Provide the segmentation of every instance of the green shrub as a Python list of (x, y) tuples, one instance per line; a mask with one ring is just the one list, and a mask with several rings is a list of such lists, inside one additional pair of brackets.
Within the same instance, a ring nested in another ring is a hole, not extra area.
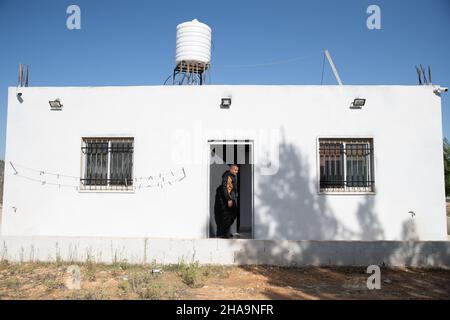
[(203, 285), (202, 278), (201, 280), (200, 273), (200, 267), (198, 261), (191, 263), (187, 264), (183, 261), (180, 261), (179, 265), (178, 266), (178, 274), (181, 278), (183, 282), (187, 285), (191, 287), (199, 287)]
[[(130, 275), (129, 282), (129, 287), (131, 291), (135, 293), (142, 299), (153, 300), (157, 300), (161, 298), (161, 293), (162, 285), (156, 282), (153, 276), (148, 272), (143, 272), (139, 273), (134, 273)], [(127, 286), (124, 283), (122, 286), (123, 287)]]

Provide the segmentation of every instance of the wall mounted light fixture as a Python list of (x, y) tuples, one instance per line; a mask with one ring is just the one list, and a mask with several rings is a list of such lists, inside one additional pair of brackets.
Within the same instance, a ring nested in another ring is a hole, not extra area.
[(229, 109), (231, 105), (231, 98), (229, 97), (227, 98), (223, 98), (221, 99), (221, 103), (220, 107), (223, 109)]
[(350, 108), (353, 109), (361, 109), (365, 104), (366, 99), (359, 98), (355, 98), (353, 102), (351, 103)]
[(52, 101), (49, 101), (49, 104), (51, 108), (51, 110), (61, 110), (63, 105), (61, 103), (59, 99), (56, 99)]

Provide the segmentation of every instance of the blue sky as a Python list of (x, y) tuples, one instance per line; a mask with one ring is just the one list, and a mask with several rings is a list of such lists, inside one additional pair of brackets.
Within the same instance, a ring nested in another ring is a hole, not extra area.
[[(414, 65), (421, 63), (432, 67), (433, 83), (450, 86), (450, 0), (382, 1), (345, 0), (341, 1), (322, 0), (308, 1), (234, 1), (167, 1), (44, 0), (34, 1), (0, 0), (0, 158), (4, 159), (7, 101), (7, 86), (16, 86), (18, 63), (30, 64), (30, 86), (97, 86), (120, 85), (160, 85), (167, 78), (174, 66), (175, 44), (175, 28), (178, 23), (196, 18), (213, 28), (212, 84), (320, 84), (322, 74), (323, 48), (329, 49), (345, 84), (417, 84), (417, 78)], [(66, 9), (71, 3), (81, 7), (81, 30), (67, 30), (66, 25)], [(381, 10), (381, 30), (369, 30), (366, 26), (367, 6), (377, 4)], [(448, 93), (443, 96), (443, 117), (444, 135), (450, 139), (450, 99)], [(336, 84), (330, 69), (326, 64), (323, 84)], [(281, 65), (269, 63), (300, 58)], [(270, 65), (249, 67), (251, 65), (266, 63)]]

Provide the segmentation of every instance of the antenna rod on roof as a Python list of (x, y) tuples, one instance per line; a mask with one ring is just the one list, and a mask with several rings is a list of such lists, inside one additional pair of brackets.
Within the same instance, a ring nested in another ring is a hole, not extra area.
[(334, 75), (339, 85), (343, 85), (343, 84), (336, 68), (334, 64), (330, 54), (326, 48), (324, 52), (324, 53), (332, 69)]
[(18, 83), (18, 87), (28, 87), (29, 69), (29, 65), (19, 64), (19, 68)]
[(421, 64), (420, 65), (420, 69), (422, 73), (423, 77), (424, 84), (428, 85), (429, 84), (427, 79), (426, 76), (425, 70)]
[(432, 84), (431, 71), (430, 65), (428, 65), (428, 79), (430, 84)]
[(418, 77), (419, 86), (420, 85), (422, 85), (421, 73), (418, 67), (417, 68), (417, 64), (415, 67)]

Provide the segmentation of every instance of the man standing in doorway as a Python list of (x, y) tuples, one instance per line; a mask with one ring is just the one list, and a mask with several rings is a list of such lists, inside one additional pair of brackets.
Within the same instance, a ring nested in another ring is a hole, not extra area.
[(222, 181), (221, 185), (217, 187), (216, 191), (214, 211), (217, 228), (216, 236), (222, 238), (230, 238), (232, 237), (230, 229), (237, 216), (238, 211), (237, 202), (238, 204), (237, 180), (237, 176), (239, 169), (238, 165), (232, 164), (229, 169), (222, 176)]

